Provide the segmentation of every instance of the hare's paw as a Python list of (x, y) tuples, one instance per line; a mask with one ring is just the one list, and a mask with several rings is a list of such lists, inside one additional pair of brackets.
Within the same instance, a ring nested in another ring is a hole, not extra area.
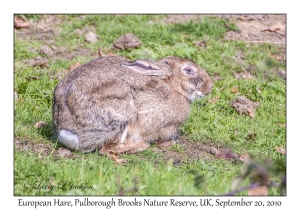
[(165, 141), (155, 142), (156, 145), (161, 148), (168, 148), (175, 144), (176, 144), (176, 140), (171, 140), (169, 141)]
[(73, 150), (77, 150), (79, 146), (79, 141), (78, 137), (73, 131), (67, 130), (60, 130), (58, 133), (58, 142), (62, 144), (68, 148)]

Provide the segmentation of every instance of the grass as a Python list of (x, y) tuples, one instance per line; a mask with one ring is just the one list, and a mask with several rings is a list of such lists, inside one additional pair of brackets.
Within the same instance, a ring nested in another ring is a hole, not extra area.
[[(94, 58), (86, 54), (71, 56), (77, 49), (86, 49), (96, 54), (98, 46), (105, 52), (110, 51), (114, 41), (123, 34), (129, 32), (134, 34), (142, 40), (143, 44), (139, 49), (119, 51), (114, 49), (113, 54), (127, 57), (131, 59), (144, 58), (155, 59), (171, 55), (192, 59), (212, 75), (219, 74), (223, 79), (214, 83), (214, 89), (209, 96), (193, 104), (191, 114), (181, 129), (181, 133), (194, 142), (204, 142), (223, 145), (240, 154), (246, 152), (257, 160), (269, 159), (276, 161), (285, 158), (275, 150), (275, 146), (286, 146), (286, 82), (277, 75), (277, 71), (285, 68), (285, 63), (271, 57), (281, 49), (271, 44), (263, 44), (257, 45), (240, 41), (226, 41), (222, 38), (228, 30), (238, 30), (233, 22), (215, 18), (205, 18), (199, 22), (193, 21), (182, 23), (168, 24), (163, 21), (165, 15), (127, 15), (122, 17), (111, 15), (85, 15), (85, 19), (78, 15), (58, 15), (61, 24), (52, 27), (58, 32), (54, 36), (46, 37), (35, 36), (25, 37), (15, 33), (15, 46), (14, 91), (19, 95), (14, 106), (14, 138), (23, 141), (28, 141), (35, 145), (40, 144), (48, 145), (52, 148), (50, 153), (46, 155), (34, 153), (30, 150), (26, 151), (15, 148), (14, 155), (15, 180), (14, 187), (14, 195), (119, 195), (121, 189), (131, 188), (137, 182), (136, 190), (126, 191), (124, 195), (218, 195), (231, 191), (231, 183), (239, 174), (244, 165), (220, 159), (197, 160), (173, 166), (172, 161), (164, 161), (163, 154), (151, 149), (132, 155), (124, 155), (129, 162), (125, 165), (117, 165), (109, 159), (95, 153), (85, 154), (77, 153), (71, 158), (57, 158), (53, 154), (61, 145), (57, 145), (53, 136), (52, 115), (52, 99), (53, 91), (60, 79), (61, 72), (77, 62), (84, 63)], [(64, 55), (50, 56), (47, 67), (30, 66), (25, 62), (38, 56), (48, 57), (39, 53), (39, 49), (49, 40), (53, 40), (53, 45), (65, 48)], [(230, 101), (243, 94), (251, 100), (259, 103), (255, 117), (239, 115), (234, 108), (230, 106)], [(237, 72), (241, 72), (243, 67), (231, 59), (242, 51), (244, 57), (243, 63), (246, 67), (253, 66), (255, 79), (249, 80), (237, 80), (232, 75)], [(93, 44), (86, 42), (83, 35), (75, 34), (75, 29), (93, 30), (100, 36), (99, 41)], [(194, 186), (195, 175), (191, 174), (191, 169), (204, 176), (204, 181), (198, 187)], [(187, 148), (176, 144), (168, 150), (183, 154)], [(92, 189), (69, 189), (72, 183), (76, 185), (92, 186)], [(48, 122), (47, 126), (40, 130), (33, 127), (39, 121)], [(269, 189), (269, 195), (279, 195), (279, 188)], [(45, 17), (41, 15), (26, 16), (35, 21)], [(206, 42), (206, 48), (197, 46), (194, 41)], [(233, 87), (238, 87), (238, 94), (230, 92)], [(218, 96), (217, 102), (211, 104), (209, 100)], [(246, 195), (248, 192), (242, 192), (238, 195)], [(244, 185), (250, 182), (246, 179)], [(66, 183), (64, 189), (61, 183)], [(256, 133), (251, 138), (251, 133)]]

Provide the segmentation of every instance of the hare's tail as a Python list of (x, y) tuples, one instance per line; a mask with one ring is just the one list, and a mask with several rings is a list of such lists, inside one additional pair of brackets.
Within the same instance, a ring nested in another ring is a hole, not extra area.
[(63, 130), (65, 129), (58, 131), (58, 142), (64, 145), (68, 148), (74, 150), (78, 150), (79, 145), (79, 141), (78, 137), (74, 132), (69, 130)]

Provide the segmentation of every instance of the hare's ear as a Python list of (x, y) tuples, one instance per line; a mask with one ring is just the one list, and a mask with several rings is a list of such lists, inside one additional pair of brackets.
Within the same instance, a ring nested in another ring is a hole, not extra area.
[(152, 76), (159, 76), (163, 73), (162, 72), (160, 69), (160, 67), (153, 63), (148, 61), (142, 60), (138, 60), (131, 62), (125, 61), (121, 63), (121, 65), (130, 69), (138, 73), (147, 75)]

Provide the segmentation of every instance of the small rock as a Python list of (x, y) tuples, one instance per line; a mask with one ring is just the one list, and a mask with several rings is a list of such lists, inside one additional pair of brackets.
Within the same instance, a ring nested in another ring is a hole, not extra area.
[(115, 48), (124, 50), (125, 49), (133, 49), (138, 47), (142, 45), (142, 41), (137, 37), (134, 34), (130, 33), (126, 33), (120, 37), (114, 42), (114, 46), (113, 47)]
[(63, 158), (68, 158), (72, 156), (72, 152), (70, 150), (60, 147), (59, 149), (55, 151), (54, 156), (60, 157)]
[(94, 43), (98, 41), (99, 37), (98, 35), (93, 32), (90, 32), (86, 34), (85, 37), (86, 41), (88, 41), (90, 43)]
[(249, 72), (245, 71), (244, 72), (238, 73), (234, 73), (234, 77), (239, 80), (252, 79), (253, 77)]
[(76, 29), (74, 32), (75, 34), (82, 35), (83, 33), (84, 32), (79, 29)]
[(279, 147), (275, 146), (276, 151), (281, 154), (286, 155), (286, 148), (282, 147), (284, 146)]
[(33, 67), (38, 66), (43, 68), (44, 67), (48, 67), (48, 60), (45, 58), (40, 57), (36, 57), (36, 58), (25, 61), (26, 63)]
[(180, 159), (176, 159), (173, 161), (173, 165), (176, 166), (181, 164), (182, 163)]
[(52, 50), (57, 51), (59, 48), (53, 45), (51, 46)]
[(255, 102), (253, 102), (244, 96), (240, 96), (230, 102), (230, 105), (235, 108), (238, 112), (240, 114), (244, 114), (248, 113), (251, 117), (254, 117), (255, 113), (255, 109), (259, 106), (259, 103)]
[(285, 81), (286, 79), (286, 71), (282, 70), (280, 70), (279, 73), (280, 77), (282, 77)]
[(194, 43), (196, 46), (206, 48), (207, 45), (205, 41), (194, 41)]
[(47, 123), (42, 121), (37, 122), (34, 126), (36, 128), (40, 128), (46, 125), (47, 125)]
[(14, 92), (14, 99), (17, 100), (18, 100), (18, 96), (17, 92)]
[(212, 77), (213, 81), (218, 82), (216, 81), (222, 80), (222, 77), (218, 74), (214, 74)]
[(48, 55), (52, 55), (53, 53), (52, 49), (48, 46), (42, 46), (39, 51), (39, 53)]
[(210, 153), (215, 155), (218, 158), (223, 159), (236, 161), (240, 161), (237, 154), (236, 154), (231, 150), (233, 149), (228, 148), (223, 149), (225, 150), (219, 150), (216, 148), (213, 147), (210, 149)]

